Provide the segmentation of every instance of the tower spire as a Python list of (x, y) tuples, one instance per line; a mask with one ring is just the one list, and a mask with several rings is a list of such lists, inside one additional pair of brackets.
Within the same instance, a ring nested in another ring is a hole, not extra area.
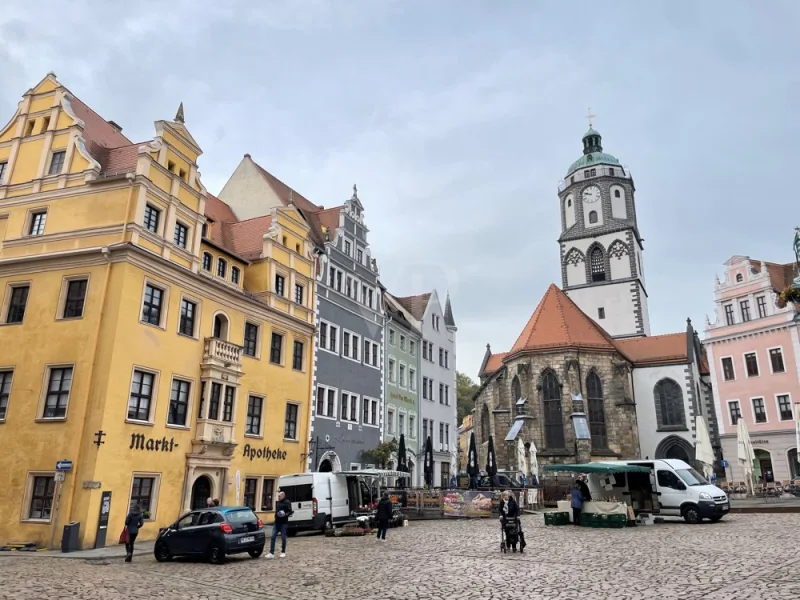
[(181, 102), (177, 111), (174, 121), (178, 123), (183, 123), (185, 122), (184, 117), (184, 110), (183, 103)]

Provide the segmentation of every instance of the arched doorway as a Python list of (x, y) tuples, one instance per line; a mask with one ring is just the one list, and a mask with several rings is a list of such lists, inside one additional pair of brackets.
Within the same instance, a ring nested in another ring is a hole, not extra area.
[(332, 472), (332, 469), (333, 470), (331, 461), (328, 459), (324, 459), (320, 464), (319, 468), (319, 472)]
[(201, 509), (207, 506), (207, 501), (211, 496), (211, 479), (207, 476), (204, 475), (197, 478), (192, 486), (191, 499), (191, 509), (196, 510)]
[(228, 335), (229, 321), (226, 315), (222, 313), (219, 313), (214, 316), (213, 327), (213, 337), (222, 340), (228, 340)]
[(659, 443), (654, 454), (656, 459), (670, 459), (681, 460), (693, 466), (694, 454), (694, 448), (690, 442), (683, 438), (675, 435), (670, 435)]
[(766, 483), (770, 483), (774, 481), (774, 474), (770, 452), (762, 449), (754, 449), (755, 458), (754, 465), (754, 475), (757, 481), (760, 481)]
[(798, 448), (793, 448), (788, 451), (788, 459), (790, 475), (791, 479), (796, 479), (800, 478), (800, 462), (798, 459)]

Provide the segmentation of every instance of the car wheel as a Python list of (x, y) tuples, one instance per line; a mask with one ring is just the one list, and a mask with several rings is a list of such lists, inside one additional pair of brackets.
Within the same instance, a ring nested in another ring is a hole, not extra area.
[(166, 544), (161, 543), (156, 545), (154, 549), (154, 553), (155, 557), (158, 562), (166, 562), (171, 561), (172, 557)]
[(324, 533), (333, 529), (333, 525), (330, 519), (326, 519), (322, 528), (322, 532), (324, 535)]
[(255, 559), (260, 557), (263, 554), (264, 546), (248, 551), (248, 553), (250, 557)]
[(692, 524), (696, 524), (701, 522), (701, 518), (699, 513), (699, 509), (693, 505), (689, 505), (682, 510), (683, 517), (687, 523)]
[(209, 561), (213, 564), (222, 564), (225, 560), (225, 554), (223, 548), (218, 544), (214, 544), (210, 547), (208, 555)]

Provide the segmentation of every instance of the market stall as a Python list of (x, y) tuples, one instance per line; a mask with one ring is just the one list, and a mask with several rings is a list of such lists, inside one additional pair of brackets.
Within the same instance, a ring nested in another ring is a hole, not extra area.
[[(571, 473), (573, 477), (577, 474), (587, 475), (587, 484), (592, 498), (584, 502), (582, 511), (588, 522), (595, 522), (594, 515), (604, 519), (609, 516), (618, 515), (613, 521), (617, 522), (623, 519), (632, 522), (635, 518), (634, 507), (629, 504), (629, 496), (614, 487), (614, 475), (618, 473), (635, 473), (649, 476), (651, 471), (648, 467), (619, 463), (608, 462), (600, 463), (549, 465), (545, 467), (546, 471)], [(565, 499), (557, 502), (558, 512), (562, 514), (567, 513), (569, 517), (569, 522), (572, 522), (571, 500)]]

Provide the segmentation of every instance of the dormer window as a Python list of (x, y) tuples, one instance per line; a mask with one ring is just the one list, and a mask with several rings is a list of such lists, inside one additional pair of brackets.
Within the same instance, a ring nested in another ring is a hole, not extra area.
[(743, 281), (743, 275), (740, 273), (739, 272), (736, 276), (736, 282), (738, 283)]
[(225, 260), (219, 257), (217, 264), (217, 276), (225, 278), (227, 269), (227, 264)]

